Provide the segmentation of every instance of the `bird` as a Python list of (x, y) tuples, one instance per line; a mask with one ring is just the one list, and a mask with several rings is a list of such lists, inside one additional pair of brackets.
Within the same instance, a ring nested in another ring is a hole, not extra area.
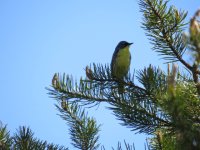
[(129, 50), (130, 46), (134, 43), (130, 43), (126, 41), (120, 41), (117, 45), (113, 54), (111, 62), (111, 75), (113, 78), (118, 80), (119, 82), (118, 86), (118, 90), (119, 94), (122, 94), (124, 91), (124, 87), (120, 81), (123, 81), (124, 78), (128, 73), (130, 67), (131, 59), (131, 55)]

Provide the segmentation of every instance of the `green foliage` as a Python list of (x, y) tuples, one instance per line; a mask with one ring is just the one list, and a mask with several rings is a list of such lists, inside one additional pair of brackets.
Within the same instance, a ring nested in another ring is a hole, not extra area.
[(200, 8), (195, 14), (191, 20), (190, 23), (190, 33), (189, 35), (185, 35), (186, 41), (188, 45), (188, 46), (190, 49), (194, 54), (194, 56), (196, 61), (195, 64), (196, 62), (199, 66), (200, 60), (200, 43), (199, 45), (200, 41), (200, 27), (199, 23), (200, 19)]
[(156, 94), (163, 93), (165, 90), (166, 92), (167, 85), (166, 76), (163, 71), (159, 68), (153, 67), (151, 64), (149, 67), (145, 68), (142, 70), (138, 71), (137, 80), (138, 78), (138, 80), (144, 87), (149, 94), (149, 95), (152, 94), (158, 95)]
[[(135, 148), (134, 144), (132, 145), (131, 145), (127, 143), (126, 142), (125, 140), (124, 143), (126, 150), (135, 150)], [(122, 145), (119, 141), (116, 149), (117, 150), (123, 150)], [(113, 147), (112, 150), (115, 150)]]
[(185, 25), (184, 20), (187, 14), (183, 11), (179, 11), (173, 6), (171, 6), (168, 10), (167, 5), (168, 1), (158, 0), (140, 0), (139, 3), (141, 12), (143, 13), (143, 25), (142, 27), (147, 31), (146, 34), (149, 38), (150, 41), (153, 46), (153, 49), (161, 55), (162, 55), (165, 60), (172, 61), (177, 61), (181, 59), (182, 59), (182, 55), (184, 54), (186, 46), (182, 38), (182, 32), (184, 28)]
[(173, 150), (177, 149), (176, 143), (177, 145), (175, 137), (171, 136), (170, 134), (165, 132), (165, 130), (161, 130), (163, 131), (156, 131), (153, 138), (149, 139), (149, 145), (150, 143), (149, 148), (151, 150)]
[(44, 149), (45, 143), (43, 146), (43, 143), (40, 143), (39, 145), (38, 141), (36, 141), (33, 137), (34, 134), (33, 133), (29, 128), (23, 127), (19, 127), (19, 131), (18, 129), (17, 133), (15, 133), (14, 138), (15, 136), (14, 140), (15, 146), (14, 144), (15, 149), (19, 149), (23, 150), (28, 149), (32, 150), (37, 148), (40, 144), (42, 146), (38, 148), (42, 148), (43, 147)]
[[(112, 110), (114, 115), (120, 120), (122, 125), (127, 127), (140, 133), (144, 133), (154, 136), (148, 142), (147, 149), (157, 150), (186, 150), (191, 149), (196, 150), (200, 149), (200, 119), (199, 115), (200, 111), (200, 85), (199, 78), (200, 72), (199, 68), (200, 52), (200, 24), (198, 19), (200, 16), (200, 10), (196, 12), (190, 23), (190, 32), (188, 35), (183, 32), (186, 24), (185, 20), (187, 13), (172, 6), (168, 7), (168, 1), (162, 0), (139, 0), (140, 10), (143, 14), (143, 21), (142, 26), (145, 30), (148, 37), (152, 45), (152, 49), (160, 55), (168, 62), (167, 73), (160, 68), (150, 65), (136, 72), (136, 76), (129, 73), (124, 80), (119, 80), (112, 77), (109, 65), (94, 64), (86, 68), (86, 79), (74, 80), (72, 76), (66, 75), (55, 74), (52, 81), (52, 87), (48, 89), (51, 96), (58, 101), (57, 109), (61, 112), (61, 117), (69, 123), (71, 138), (75, 147), (81, 149), (80, 141), (86, 138), (82, 136), (83, 130), (88, 130), (85, 126), (92, 127), (89, 123), (92, 119), (88, 118), (84, 111), (79, 110), (80, 105), (91, 107), (105, 102), (109, 104), (108, 109)], [(193, 51), (194, 62), (187, 62), (183, 56), (186, 51)], [(98, 128), (95, 121), (92, 126), (95, 134), (87, 133), (87, 139), (92, 138), (93, 139), (98, 132)], [(177, 65), (173, 64), (171, 70), (170, 63), (177, 61), (184, 66), (181, 73)], [(118, 90), (119, 84), (124, 86), (124, 92), (119, 94)], [(125, 143), (127, 149), (135, 148)], [(122, 149), (121, 144), (118, 144), (118, 149)], [(97, 148), (93, 146), (93, 149)]]
[[(102, 77), (98, 74), (106, 74), (107, 70), (109, 70), (108, 66), (102, 67), (104, 66), (97, 66), (94, 64), (93, 68), (90, 68), (93, 73), (92, 75), (94, 79), (93, 81), (80, 79), (79, 88), (77, 88), (78, 82), (74, 80), (68, 76), (65, 77), (59, 76), (58, 80), (62, 86), (60, 89), (65, 89), (65, 91), (60, 92), (56, 90), (51, 89), (49, 94), (54, 96), (54, 98), (60, 99), (62, 95), (67, 101), (72, 103), (75, 101), (80, 102), (84, 105), (88, 104), (104, 102), (108, 102), (112, 106), (108, 108), (112, 110), (119, 120), (122, 120), (122, 124), (133, 129), (131, 130), (139, 130), (139, 132), (151, 133), (155, 131), (158, 126), (162, 124), (162, 126), (169, 126), (169, 123), (165, 114), (160, 112), (160, 108), (159, 110), (151, 100), (156, 98), (154, 94), (149, 95), (149, 91), (143, 88), (137, 86), (133, 83), (135, 78), (131, 76), (127, 76), (126, 80), (122, 82), (125, 86), (126, 93), (122, 95), (117, 92), (119, 91), (115, 88), (118, 86), (116, 79)], [(157, 70), (152, 70), (156, 73)]]
[(10, 136), (9, 131), (7, 131), (7, 127), (2, 125), (1, 121), (0, 124), (1, 122), (0, 127), (0, 149), (10, 150), (8, 149), (11, 147), (12, 143), (12, 138)]
[[(152, 65), (139, 70), (132, 74), (130, 72), (122, 81), (112, 77), (109, 65), (94, 64), (86, 67), (86, 78), (80, 78), (80, 80), (74, 80), (72, 76), (66, 75), (55, 74), (52, 80), (52, 87), (47, 89), (49, 92), (48, 94), (57, 101), (56, 107), (60, 113), (60, 117), (68, 123), (69, 127), (69, 131), (73, 146), (78, 149), (85, 150), (95, 150), (100, 147), (99, 138), (100, 125), (97, 125), (96, 120), (87, 114), (86, 109), (105, 102), (109, 104), (107, 108), (111, 110), (123, 126), (127, 127), (134, 131), (147, 134), (152, 136), (147, 143), (147, 149), (152, 150), (200, 150), (200, 85), (199, 78), (200, 72), (199, 68), (200, 58), (200, 10), (197, 11), (190, 21), (189, 34), (184, 33), (185, 25), (185, 19), (187, 15), (186, 11), (179, 10), (173, 6), (168, 7), (168, 0), (139, 0), (140, 10), (143, 14), (142, 28), (146, 31), (146, 34), (152, 45), (152, 49), (160, 55), (168, 64), (167, 72)], [(5, 150), (13, 149), (14, 150), (60, 150), (69, 149), (62, 146), (56, 145), (42, 141), (34, 137), (34, 134), (31, 129), (23, 126), (22, 125), (12, 137), (6, 127), (1, 124), (0, 129), (0, 149)], [(193, 62), (187, 62), (183, 56), (186, 51), (192, 52)], [(183, 72), (180, 72), (177, 65), (173, 64), (171, 70), (170, 63), (177, 61), (183, 65)], [(125, 148), (128, 150), (135, 150), (135, 146), (129, 144), (124, 141)], [(124, 91), (119, 93), (118, 85), (122, 85)], [(117, 150), (122, 150), (122, 144), (119, 142), (117, 146)], [(102, 145), (101, 149), (105, 149)]]
[(62, 99), (61, 106), (56, 105), (57, 109), (59, 110), (61, 114), (60, 115), (68, 124), (70, 127), (69, 131), (71, 136), (72, 144), (75, 147), (82, 150), (94, 150), (98, 148), (99, 146), (98, 142), (99, 136), (97, 135), (99, 131), (100, 126), (98, 126), (96, 125), (96, 121), (92, 118), (88, 117), (84, 110), (81, 110), (80, 106), (76, 103), (75, 102), (71, 104), (67, 103), (66, 103), (64, 99)]
[(34, 133), (30, 130), (32, 129), (23, 126), (18, 129), (16, 133), (15, 132), (13, 136), (10, 136), (9, 132), (7, 131), (7, 127), (2, 125), (1, 124), (0, 131), (0, 150), (11, 150), (9, 149), (16, 150), (68, 150), (68, 148), (63, 148), (65, 147), (57, 145), (50, 143), (52, 144), (47, 143), (46, 141), (42, 141), (36, 138), (34, 138)]

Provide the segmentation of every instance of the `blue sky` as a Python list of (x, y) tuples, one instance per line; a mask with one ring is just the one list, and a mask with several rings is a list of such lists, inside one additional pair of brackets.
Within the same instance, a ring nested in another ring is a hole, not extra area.
[[(81, 1), (59, 0), (0, 0), (0, 67), (1, 71), (0, 76), (0, 87), (1, 99), (0, 120), (7, 125), (12, 134), (20, 125), (30, 126), (38, 138), (66, 146), (71, 148), (67, 124), (57, 115), (58, 111), (54, 107), (55, 101), (48, 96), (45, 87), (49, 86), (54, 73), (57, 72), (71, 74), (78, 80), (81, 76), (85, 76), (84, 68), (91, 63), (102, 63), (100, 64), (110, 63), (113, 51), (117, 43), (122, 40), (126, 40), (135, 43), (131, 48), (132, 59), (131, 66), (131, 71), (143, 68), (151, 63), (166, 68), (163, 62), (157, 54), (151, 51), (151, 46), (141, 27), (141, 14), (136, 0), (126, 0), (122, 1), (118, 0), (103, 0), (99, 1), (89, 0)], [(96, 117), (97, 122), (102, 125), (100, 135), (100, 142), (109, 150), (111, 146), (116, 147), (118, 141), (134, 142), (137, 149), (144, 149), (144, 144), (146, 135), (135, 134), (128, 129), (119, 125), (120, 122), (116, 120), (110, 111), (101, 106), (97, 109), (89, 111), (90, 115)], [(172, 0), (170, 3), (181, 9), (189, 11), (188, 20), (200, 6), (200, 1), (195, 0), (187, 1)]]

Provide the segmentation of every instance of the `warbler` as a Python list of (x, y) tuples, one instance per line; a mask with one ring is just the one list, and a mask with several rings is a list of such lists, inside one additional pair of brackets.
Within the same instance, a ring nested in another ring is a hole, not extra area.
[(122, 94), (124, 90), (124, 87), (120, 81), (123, 81), (124, 78), (127, 74), (129, 70), (130, 66), (131, 59), (131, 55), (129, 49), (130, 45), (134, 43), (129, 43), (125, 41), (120, 41), (122, 42), (119, 42), (115, 49), (115, 50), (112, 57), (111, 66), (111, 73), (112, 77), (117, 79), (118, 81), (119, 79), (119, 83), (118, 92)]

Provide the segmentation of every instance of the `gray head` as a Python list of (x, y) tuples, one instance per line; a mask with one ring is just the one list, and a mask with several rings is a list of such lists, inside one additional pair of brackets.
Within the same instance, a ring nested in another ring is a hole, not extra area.
[(130, 45), (134, 43), (129, 43), (125, 41), (120, 41), (117, 46), (116, 49), (119, 50), (125, 48), (125, 47)]

